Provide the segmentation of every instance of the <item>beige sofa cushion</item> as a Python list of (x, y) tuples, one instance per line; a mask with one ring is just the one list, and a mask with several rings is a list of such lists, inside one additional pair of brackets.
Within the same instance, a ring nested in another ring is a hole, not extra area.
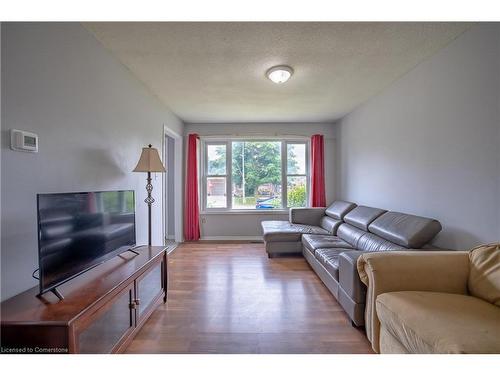
[(407, 349), (403, 346), (399, 340), (395, 338), (392, 334), (388, 332), (386, 328), (383, 325), (380, 330), (380, 353), (389, 354), (410, 354)]
[[(500, 308), (476, 297), (458, 294), (431, 292), (409, 291), (383, 293), (378, 296), (376, 302), (376, 312), (383, 328), (401, 343), (406, 350), (411, 353), (500, 353)], [(384, 348), (382, 342), (380, 347)]]
[(500, 307), (500, 244), (493, 244), (489, 245), (483, 245), (475, 248), (469, 253), (470, 263), (470, 271), (468, 281), (468, 288), (470, 294), (496, 305)]

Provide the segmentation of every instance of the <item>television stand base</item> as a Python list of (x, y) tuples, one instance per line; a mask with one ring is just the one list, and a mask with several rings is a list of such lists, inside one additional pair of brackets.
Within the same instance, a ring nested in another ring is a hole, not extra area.
[(58, 288), (55, 288), (51, 290), (52, 293), (61, 300), (64, 300), (64, 296), (56, 289)]
[(39, 298), (43, 298), (43, 294), (44, 294), (48, 292), (52, 292), (59, 300), (64, 300), (64, 296), (56, 289), (58, 288), (54, 288), (42, 293), (38, 294), (37, 297)]
[(128, 249), (127, 251), (131, 252), (137, 255), (139, 255), (139, 252), (136, 251), (132, 249)]

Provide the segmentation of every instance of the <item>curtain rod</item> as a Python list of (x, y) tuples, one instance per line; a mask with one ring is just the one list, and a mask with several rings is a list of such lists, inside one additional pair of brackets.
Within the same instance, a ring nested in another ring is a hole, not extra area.
[[(217, 134), (203, 135), (198, 133), (200, 140), (216, 140), (239, 139), (260, 139), (264, 140), (269, 139), (274, 139), (297, 140), (305, 140), (310, 141), (311, 137), (314, 134), (309, 135), (289, 134), (290, 133), (278, 134), (277, 133), (271, 134), (260, 133), (242, 134)], [(325, 140), (335, 140), (335, 136), (331, 135), (327, 136), (323, 134)], [(187, 136), (192, 133), (188, 133)]]
[(265, 137), (263, 138), (270, 137), (286, 137), (305, 138), (309, 138), (313, 135), (296, 134), (280, 133), (275, 133), (271, 134), (267, 133), (247, 133), (243, 134), (239, 133), (227, 134), (228, 133), (224, 134), (213, 134), (205, 135), (199, 134), (200, 138), (205, 138), (238, 137)]

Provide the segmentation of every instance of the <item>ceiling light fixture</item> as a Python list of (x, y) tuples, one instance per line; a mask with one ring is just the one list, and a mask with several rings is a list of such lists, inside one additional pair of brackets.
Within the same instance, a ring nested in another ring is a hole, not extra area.
[(279, 66), (275, 66), (271, 68), (266, 72), (266, 76), (272, 81), (277, 84), (281, 84), (285, 82), (291, 77), (293, 73), (293, 69), (290, 67), (285, 65), (281, 65)]

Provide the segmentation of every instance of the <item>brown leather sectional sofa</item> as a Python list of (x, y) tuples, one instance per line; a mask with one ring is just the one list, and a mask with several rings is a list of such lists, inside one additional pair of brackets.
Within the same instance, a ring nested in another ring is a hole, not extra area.
[(357, 260), (360, 255), (367, 252), (416, 249), (424, 248), (441, 229), (441, 225), (437, 220), (365, 206), (358, 206), (352, 202), (336, 201), (327, 208), (290, 208), (289, 221), (262, 221), (263, 236), (267, 252), (270, 258), (280, 254), (293, 253), (302, 253), (313, 269), (342, 306), (351, 319), (354, 325), (360, 326), (364, 325), (364, 317), (366, 293), (366, 286), (361, 282), (357, 269)]

